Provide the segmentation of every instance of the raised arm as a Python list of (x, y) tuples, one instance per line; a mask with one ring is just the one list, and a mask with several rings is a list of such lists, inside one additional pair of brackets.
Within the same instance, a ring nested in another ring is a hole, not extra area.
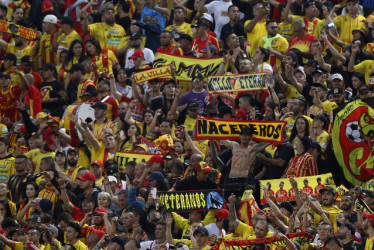
[(137, 105), (138, 101), (139, 100), (132, 100), (129, 105), (129, 109), (125, 116), (124, 121), (130, 125), (132, 125), (136, 123), (136, 121), (135, 120), (131, 118), (131, 110)]
[(170, 109), (173, 116), (174, 116), (175, 120), (178, 120), (179, 116), (178, 105), (180, 98), (181, 91), (180, 88), (176, 88), (175, 91), (175, 97), (172, 104), (171, 109)]
[(110, 77), (110, 88), (111, 94), (115, 97), (118, 102), (122, 99), (122, 95), (117, 89), (115, 82), (114, 76), (111, 72), (109, 75), (108, 73), (108, 77)]
[(285, 21), (287, 21), (287, 23), (291, 23), (292, 21), (292, 15), (290, 13), (291, 6), (294, 2), (295, 4), (295, 0), (288, 0), (287, 4), (284, 10), (283, 16), (282, 16)]
[(355, 64), (355, 59), (357, 54), (359, 50), (359, 45), (356, 43), (354, 43), (351, 50), (352, 50), (348, 66), (348, 71), (351, 72), (355, 72), (354, 66)]
[(192, 140), (188, 133), (187, 127), (184, 125), (182, 125), (184, 132), (184, 136), (186, 141), (190, 148), (192, 152), (192, 154), (198, 154), (202, 156), (203, 154), (197, 147), (193, 141)]

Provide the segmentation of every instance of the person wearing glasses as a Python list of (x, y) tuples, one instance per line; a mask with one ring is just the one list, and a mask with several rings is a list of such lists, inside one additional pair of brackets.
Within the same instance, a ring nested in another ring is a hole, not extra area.
[(276, 21), (271, 19), (266, 22), (266, 27), (267, 35), (266, 35), (259, 40), (259, 47), (262, 47), (268, 49), (270, 53), (269, 59), (266, 62), (272, 66), (276, 65), (280, 67), (287, 51), (288, 47), (288, 43), (287, 39), (282, 36), (278, 33), (278, 25)]

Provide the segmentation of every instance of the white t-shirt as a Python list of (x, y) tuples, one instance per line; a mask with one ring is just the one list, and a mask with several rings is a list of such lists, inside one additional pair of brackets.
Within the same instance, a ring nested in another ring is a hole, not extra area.
[[(230, 19), (227, 14), (229, 6), (233, 5), (234, 4), (230, 1), (226, 2), (221, 0), (217, 1), (213, 1), (206, 5), (205, 6), (207, 9), (208, 14), (214, 15), (215, 24), (215, 28), (214, 32), (216, 33), (217, 37), (218, 41), (219, 40), (222, 27), (230, 21)], [(244, 16), (244, 13), (240, 13), (240, 17), (238, 18), (242, 19)]]
[[(133, 68), (135, 66), (132, 59), (129, 59), (130, 56), (132, 56), (135, 50), (136, 49), (129, 49), (127, 52), (126, 57), (125, 68)], [(144, 54), (144, 58), (146, 62), (151, 62), (151, 64), (154, 60), (154, 55), (153, 51), (147, 48), (145, 48), (142, 50)]]
[(132, 97), (132, 87), (130, 86), (124, 87), (126, 88), (119, 86), (119, 85), (116, 81), (116, 85), (117, 91), (124, 95), (128, 98), (131, 99)]
[(218, 237), (216, 238), (223, 238), (226, 234), (225, 230), (224, 229), (220, 230), (217, 226), (216, 223), (212, 223), (207, 225), (204, 227), (208, 230), (209, 234), (209, 235), (214, 234)]

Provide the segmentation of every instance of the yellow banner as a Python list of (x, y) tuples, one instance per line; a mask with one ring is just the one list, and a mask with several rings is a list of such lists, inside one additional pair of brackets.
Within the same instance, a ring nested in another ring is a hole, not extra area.
[(148, 70), (139, 72), (134, 74), (134, 79), (137, 84), (157, 78), (170, 78), (172, 77), (170, 65), (162, 67), (161, 67)]
[(24, 38), (29, 40), (33, 40), (37, 38), (38, 36), (38, 32), (35, 30), (18, 25), (13, 23), (7, 22), (3, 20), (0, 20), (0, 32), (10, 33)]
[(286, 121), (255, 121), (233, 120), (223, 119), (207, 118), (203, 118), (201, 117), (197, 119), (195, 130), (195, 138), (198, 140), (238, 140), (242, 128), (249, 127), (253, 132), (253, 139), (257, 141), (266, 142), (277, 144), (282, 144), (283, 140), (283, 132), (286, 125)]
[[(326, 174), (304, 177), (300, 177), (294, 178), (298, 184), (298, 188), (302, 190), (309, 195), (311, 194), (315, 194), (319, 193), (319, 190), (327, 186), (333, 187), (336, 191), (336, 187), (332, 177), (331, 173)], [(288, 179), (274, 179), (270, 180), (260, 180), (260, 185), (263, 185), (267, 187), (268, 193), (270, 195), (274, 195), (278, 202), (291, 201), (295, 201), (295, 192), (292, 187)], [(261, 189), (260, 197), (261, 199), (261, 204), (265, 204), (267, 203), (263, 196), (263, 190)]]
[(126, 164), (129, 162), (134, 161), (137, 163), (144, 162), (146, 162), (153, 156), (157, 154), (144, 153), (128, 152), (117, 151), (115, 155), (115, 159), (117, 163), (119, 169), (122, 170), (126, 168)]
[(209, 76), (207, 82), (207, 89), (209, 93), (215, 93), (238, 92), (250, 91), (263, 90), (267, 90), (266, 77), (266, 73), (252, 73), (250, 74), (241, 74), (227, 75), (213, 76)]
[(192, 76), (196, 76), (196, 73), (201, 73), (205, 78), (216, 73), (219, 67), (219, 65), (223, 59), (222, 57), (214, 58), (206, 58), (184, 57), (180, 57), (161, 53), (157, 53), (153, 63), (153, 67), (156, 68), (167, 65), (172, 64), (175, 66), (176, 72), (177, 80), (191, 81)]

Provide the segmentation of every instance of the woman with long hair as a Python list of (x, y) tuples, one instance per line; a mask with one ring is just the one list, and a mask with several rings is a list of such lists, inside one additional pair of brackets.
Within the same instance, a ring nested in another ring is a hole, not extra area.
[(293, 127), (291, 131), (290, 140), (289, 139), (290, 142), (294, 147), (296, 150), (296, 145), (299, 140), (300, 142), (300, 138), (302, 138), (306, 136), (309, 137), (310, 133), (309, 128), (309, 123), (307, 119), (305, 117), (301, 116), (302, 117), (297, 118)]
[(56, 165), (56, 167), (57, 169), (62, 171), (63, 172), (67, 171), (68, 170), (67, 163), (67, 159), (65, 153), (61, 151), (58, 151), (56, 154), (55, 159), (57, 167)]
[(18, 208), (17, 221), (18, 221), (22, 224), (26, 224), (27, 226), (27, 222), (24, 220), (30, 218), (33, 212), (33, 210), (32, 201), (36, 199), (38, 197), (39, 191), (39, 186), (34, 182), (29, 182), (29, 183), (26, 187), (26, 198), (20, 205), (19, 210)]
[[(150, 125), (154, 117), (154, 112), (151, 110), (147, 110), (145, 113), (143, 123), (138, 122), (131, 118), (131, 114), (130, 109), (126, 114), (124, 121), (130, 125), (131, 125), (135, 124), (140, 127), (141, 131), (141, 135), (146, 137), (149, 140), (153, 141), (156, 137), (156, 135), (150, 132)], [(130, 103), (130, 107), (131, 109), (133, 108), (132, 103)]]
[(6, 183), (0, 183), (0, 201), (7, 201), (9, 206), (13, 217), (16, 215), (16, 206), (10, 199), (9, 191), (8, 186)]
[(110, 50), (102, 49), (98, 40), (94, 38), (88, 38), (85, 43), (87, 55), (91, 57), (92, 62), (95, 63), (97, 68), (99, 72), (103, 73), (106, 75), (113, 72), (112, 66), (114, 61), (118, 61), (114, 53)]
[(79, 63), (79, 59), (83, 56), (84, 56), (84, 48), (83, 43), (79, 40), (74, 40), (71, 44), (67, 56), (63, 62), (63, 68), (66, 70), (70, 70), (73, 64)]
[(23, 19), (24, 17), (24, 9), (20, 6), (16, 6), (13, 10), (12, 19), (12, 23), (19, 25), (25, 26), (25, 23)]
[(137, 138), (140, 134), (141, 136), (141, 129), (137, 124), (133, 124), (129, 126), (126, 132), (126, 138), (121, 144), (120, 149), (125, 152), (127, 151), (131, 151), (133, 147), (133, 145), (137, 144)]
[(314, 117), (310, 134), (312, 140), (319, 143), (318, 144), (322, 147), (321, 148), (322, 153), (324, 153), (330, 139), (328, 132), (327, 132), (329, 124), (329, 118), (326, 114), (322, 114)]
[(12, 216), (11, 210), (7, 201), (5, 200), (0, 200), (0, 221), (1, 225), (2, 223), (5, 217), (6, 218), (13, 218), (11, 219), (15, 218)]

